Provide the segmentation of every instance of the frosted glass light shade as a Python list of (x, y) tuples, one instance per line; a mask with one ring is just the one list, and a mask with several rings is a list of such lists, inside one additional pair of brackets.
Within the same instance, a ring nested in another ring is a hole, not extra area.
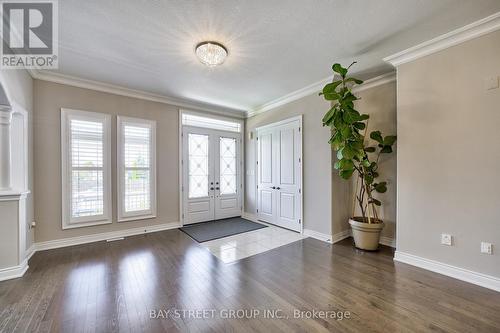
[(220, 65), (224, 62), (228, 55), (227, 49), (221, 44), (216, 42), (202, 42), (196, 46), (196, 50), (195, 51), (196, 55), (200, 61), (207, 66), (212, 67)]

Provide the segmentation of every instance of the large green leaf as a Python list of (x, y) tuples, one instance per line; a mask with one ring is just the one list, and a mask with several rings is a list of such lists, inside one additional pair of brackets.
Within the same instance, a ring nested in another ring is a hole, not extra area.
[(335, 131), (332, 135), (329, 142), (333, 146), (335, 150), (340, 149), (338, 148), (342, 145), (343, 139), (342, 141), (342, 137), (339, 131)]
[(388, 153), (392, 153), (392, 151), (393, 151), (391, 146), (384, 146), (381, 150), (380, 152), (383, 153), (387, 154)]
[(383, 141), (383, 144), (388, 146), (392, 146), (395, 142), (397, 137), (395, 136), (386, 136)]
[(351, 147), (348, 145), (347, 145), (343, 148), (342, 153), (343, 158), (351, 160), (356, 154), (357, 156), (356, 150), (355, 150)]
[(380, 193), (385, 193), (387, 190), (386, 182), (382, 182), (375, 185), (375, 190)]
[(334, 107), (332, 107), (324, 116), (322, 120), (324, 126), (325, 125), (330, 125), (330, 124), (333, 119), (333, 118), (335, 115), (336, 108)]
[(382, 144), (383, 143), (383, 139), (380, 131), (372, 131), (370, 134), (370, 138)]
[(330, 92), (332, 93), (324, 93), (323, 95), (325, 100), (334, 101), (340, 99), (341, 97), (340, 95), (334, 92)]
[(326, 84), (323, 89), (322, 92), (324, 94), (336, 92), (337, 87), (342, 83), (342, 80), (338, 80), (331, 83)]
[(341, 130), (342, 137), (345, 139), (349, 138), (352, 132), (351, 128), (349, 127), (351, 126), (344, 126)]
[(332, 67), (332, 70), (337, 73), (339, 74), (344, 78), (346, 75), (348, 70), (340, 65), (339, 63), (335, 63)]
[(349, 159), (343, 159), (339, 161), (339, 168), (345, 170), (350, 170), (354, 169), (354, 163)]
[(352, 109), (348, 109), (350, 110), (346, 110), (343, 115), (343, 119), (346, 123), (351, 124), (357, 122), (360, 116), (359, 112), (356, 111)]
[(364, 130), (366, 126), (364, 123), (360, 122), (357, 122), (353, 124), (356, 129), (359, 130)]
[(352, 175), (354, 171), (354, 169), (350, 170), (343, 170), (339, 172), (339, 175), (344, 179), (349, 179)]

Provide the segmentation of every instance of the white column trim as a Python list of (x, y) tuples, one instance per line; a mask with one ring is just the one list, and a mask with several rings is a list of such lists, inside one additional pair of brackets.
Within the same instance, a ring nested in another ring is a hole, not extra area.
[(16, 191), (10, 190), (8, 191), (0, 191), (0, 202), (5, 201), (16, 201), (26, 198), (27, 194), (31, 193), (29, 192), (31, 191)]
[(5, 105), (0, 105), (0, 191), (6, 191), (11, 190), (11, 133), (12, 107)]

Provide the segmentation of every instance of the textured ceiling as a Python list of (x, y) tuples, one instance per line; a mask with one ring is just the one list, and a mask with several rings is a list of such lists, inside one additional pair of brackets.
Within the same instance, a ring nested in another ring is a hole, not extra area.
[[(368, 78), (391, 70), (390, 65), (384, 64), (381, 58), (500, 11), (500, 0), (247, 0), (85, 0), (60, 0), (59, 4), (60, 56), (60, 73), (103, 82), (163, 95), (244, 110), (254, 109), (268, 102), (327, 77), (333, 62), (349, 63), (356, 59), (359, 63), (355, 69), (361, 77)], [(194, 46), (202, 40), (214, 40), (222, 42), (228, 47), (230, 55), (222, 66), (211, 69), (199, 63), (194, 54)]]

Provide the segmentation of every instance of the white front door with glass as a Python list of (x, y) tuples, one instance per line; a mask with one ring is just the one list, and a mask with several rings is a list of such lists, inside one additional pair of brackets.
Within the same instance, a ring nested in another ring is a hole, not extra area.
[(241, 179), (240, 148), (241, 144), (240, 133), (235, 133), (204, 128), (200, 128), (189, 126), (184, 126), (182, 131), (183, 151), (182, 165), (183, 169), (183, 216), (184, 224), (194, 223), (232, 217), (241, 216)]

